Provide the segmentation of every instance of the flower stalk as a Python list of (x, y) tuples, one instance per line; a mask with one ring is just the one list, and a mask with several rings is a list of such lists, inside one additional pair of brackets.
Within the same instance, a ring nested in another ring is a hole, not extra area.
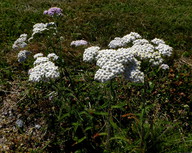
[(110, 80), (110, 91), (109, 95), (110, 93), (110, 98), (109, 100), (107, 109), (108, 113), (106, 120), (107, 137), (106, 140), (106, 150), (110, 152), (111, 150), (110, 141), (112, 130), (111, 124), (110, 122), (113, 118), (112, 112), (112, 108), (111, 107), (114, 102), (115, 104), (116, 97), (115, 92), (113, 88), (113, 80)]

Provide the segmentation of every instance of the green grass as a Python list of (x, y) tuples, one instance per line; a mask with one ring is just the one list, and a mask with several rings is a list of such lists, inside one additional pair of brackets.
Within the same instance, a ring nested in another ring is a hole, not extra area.
[[(148, 153), (155, 152), (163, 153), (190, 152), (192, 149), (191, 112), (192, 90), (192, 69), (191, 65), (192, 57), (192, 0), (186, 0), (74, 0), (3, 0), (0, 4), (0, 92), (0, 121), (3, 121), (0, 125), (0, 143), (0, 151), (3, 152), (67, 152), (81, 153), (98, 152), (110, 152), (119, 153), (126, 152), (137, 153), (144, 152)], [(160, 38), (174, 48), (174, 57), (168, 61), (171, 70), (161, 73), (150, 67), (145, 68), (145, 83), (140, 85), (127, 82), (121, 77), (115, 79), (110, 82), (102, 84), (94, 81), (94, 74), (97, 68), (92, 64), (88, 64), (83, 62), (82, 58), (85, 47), (74, 48), (69, 45), (72, 40), (83, 39), (87, 40), (92, 45), (98, 45), (106, 49), (108, 44), (114, 37), (121, 37), (133, 31), (137, 32), (146, 39)], [(59, 19), (59, 34), (64, 37), (64, 41), (59, 44), (57, 38), (53, 37), (49, 40), (46, 36), (36, 39), (26, 47), (33, 54), (41, 52), (45, 54), (52, 52), (56, 52), (62, 60), (56, 63), (60, 67), (61, 77), (54, 82), (46, 83), (37, 83), (35, 84), (28, 82), (28, 70), (32, 68), (33, 60), (32, 56), (24, 63), (17, 63), (17, 57), (18, 51), (12, 50), (12, 45), (21, 33), (26, 33), (30, 36), (32, 32), (32, 28), (35, 23), (43, 22), (44, 23), (54, 21), (50, 17), (43, 15), (43, 11), (54, 6), (62, 8), (64, 16)], [(14, 129), (15, 122), (18, 118), (22, 119), (25, 123), (23, 128)], [(8, 117), (1, 118), (3, 111), (11, 109), (11, 107), (15, 117)], [(40, 129), (34, 128), (36, 124), (42, 125)], [(52, 99), (50, 99), (50, 93), (55, 93)]]
[(119, 1), (111, 0), (110, 2), (105, 0), (97, 1), (68, 1), (64, 2), (60, 1), (17, 1), (11, 1), (7, 0), (1, 3), (1, 36), (2, 42), (1, 49), (6, 44), (11, 45), (14, 40), (23, 32), (30, 33), (34, 23), (41, 22), (45, 22), (46, 20), (42, 13), (46, 9), (52, 6), (57, 6), (62, 8), (65, 16), (63, 20), (63, 33), (68, 38), (84, 38), (92, 42), (97, 41), (97, 43), (105, 45), (112, 39), (117, 36), (122, 36), (132, 31), (135, 31), (150, 39), (156, 37), (164, 39), (177, 50), (184, 50), (191, 51), (191, 21), (192, 23), (191, 2), (188, 0), (182, 1), (176, 0), (172, 0), (165, 1), (161, 0), (149, 1), (135, 1), (131, 0), (127, 1), (125, 0)]

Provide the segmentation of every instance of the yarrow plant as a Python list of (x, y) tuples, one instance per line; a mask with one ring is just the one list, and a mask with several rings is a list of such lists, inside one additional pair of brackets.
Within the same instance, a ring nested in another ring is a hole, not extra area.
[(124, 74), (125, 78), (129, 81), (139, 83), (139, 82), (144, 83), (144, 74), (141, 70), (141, 62), (147, 62), (153, 66), (161, 66), (162, 69), (168, 69), (168, 65), (163, 64), (164, 60), (172, 55), (172, 47), (166, 45), (164, 41), (156, 38), (151, 41), (151, 43), (147, 40), (142, 38), (138, 33), (132, 32), (131, 33), (121, 38), (117, 37), (113, 40), (108, 45), (110, 49), (101, 49), (97, 46), (93, 46), (85, 49), (83, 56), (83, 60), (86, 62), (95, 62), (99, 69), (95, 74), (94, 79), (100, 82), (105, 82), (114, 78), (120, 74)]
[[(33, 64), (35, 66), (28, 71), (29, 77), (29, 81), (36, 82), (45, 81), (49, 81), (49, 80), (58, 78), (60, 75), (58, 66), (55, 66), (55, 64), (53, 62), (57, 60), (60, 57), (55, 54), (56, 53), (51, 53), (46, 56), (48, 57), (44, 57), (42, 53), (38, 53), (34, 55), (34, 58), (35, 60)], [(12, 47), (14, 49), (18, 49), (23, 48), (27, 46), (27, 41), (29, 42), (34, 39), (35, 36), (39, 34), (43, 34), (47, 32), (52, 35), (57, 35), (58, 31), (57, 32), (57, 27), (56, 22), (51, 22), (47, 23), (37, 23), (33, 25), (33, 28), (31, 37), (27, 40), (27, 34), (21, 34), (19, 38), (15, 41)], [(62, 9), (61, 9), (57, 7), (53, 7), (49, 9), (45, 11), (44, 10), (44, 14), (48, 14), (48, 15), (53, 17), (62, 15)], [(18, 53), (18, 62), (24, 62), (27, 58), (27, 57), (30, 53), (30, 52), (26, 50), (23, 50)], [(52, 38), (49, 34), (48, 37), (48, 38)]]
[(77, 41), (72, 41), (70, 45), (73, 46), (77, 47), (80, 46), (84, 46), (88, 44), (88, 42), (84, 40), (75, 40)]
[[(107, 110), (108, 114), (106, 117), (106, 130), (107, 134), (106, 141), (106, 151), (111, 152), (110, 146), (111, 132), (111, 128), (114, 126), (110, 123), (113, 121), (112, 108), (112, 104), (114, 105), (117, 100), (117, 96), (113, 90), (113, 86), (112, 79), (122, 74), (123, 74), (125, 79), (131, 82), (138, 83), (144, 83), (145, 81), (144, 76), (144, 72), (142, 71), (143, 65), (156, 66), (160, 66), (159, 70), (161, 69), (165, 70), (169, 68), (167, 64), (164, 64), (166, 58), (171, 57), (173, 48), (167, 45), (166, 45), (164, 41), (156, 38), (151, 41), (144, 39), (137, 33), (133, 32), (128, 34), (121, 38), (117, 37), (108, 44), (109, 49), (102, 49), (98, 46), (93, 46), (85, 49), (83, 56), (83, 61), (88, 62), (94, 62), (100, 68), (96, 72), (93, 79), (103, 83), (111, 80), (109, 85), (110, 89), (106, 86), (106, 90), (109, 90), (109, 100), (107, 104)], [(143, 102), (142, 107), (143, 111), (145, 106), (145, 102)]]
[(34, 64), (34, 68), (30, 69), (28, 73), (29, 75), (29, 81), (35, 82), (39, 82), (41, 81), (45, 82), (51, 80), (51, 79), (55, 79), (59, 78), (60, 75), (58, 66), (54, 66), (56, 65), (51, 61), (53, 61), (59, 58), (58, 57), (57, 55), (53, 53), (47, 55), (49, 56), (43, 58), (42, 53), (37, 53), (39, 54), (34, 55), (35, 60), (36, 59), (33, 64)]
[(56, 16), (64, 15), (62, 13), (62, 9), (57, 7), (53, 7), (49, 8), (49, 9), (44, 11), (43, 14), (51, 16), (57, 15)]

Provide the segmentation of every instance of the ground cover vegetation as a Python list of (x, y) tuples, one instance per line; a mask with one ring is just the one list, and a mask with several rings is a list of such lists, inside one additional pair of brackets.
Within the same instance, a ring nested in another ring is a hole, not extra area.
[(165, 153), (192, 152), (192, 146), (191, 113), (192, 89), (192, 4), (191, 0), (71, 0), (2, 0), (0, 4), (0, 106), (0, 152), (36, 152), (97, 153), (108, 152), (121, 153), (125, 152), (136, 153), (150, 153), (154, 152)]

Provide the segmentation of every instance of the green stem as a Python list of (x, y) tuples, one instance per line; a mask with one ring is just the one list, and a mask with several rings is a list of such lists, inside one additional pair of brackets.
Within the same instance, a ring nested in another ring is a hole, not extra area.
[(146, 98), (145, 99), (146, 92), (147, 88), (146, 90), (146, 85), (144, 85), (144, 90), (142, 96), (142, 105), (141, 112), (142, 110), (141, 114), (142, 112), (141, 117), (141, 132), (140, 133), (141, 137), (141, 141), (140, 145), (142, 153), (143, 152), (145, 152), (145, 147), (144, 140), (145, 142), (144, 138), (145, 134), (144, 130), (145, 116), (145, 112), (146, 114), (145, 109), (146, 102), (145, 104)]
[(110, 122), (112, 119), (112, 111), (111, 106), (115, 98), (115, 93), (113, 89), (112, 83), (112, 79), (110, 82), (110, 99), (108, 104), (108, 108), (106, 109), (108, 109), (107, 124), (107, 134), (106, 147), (107, 151), (109, 151), (110, 153), (111, 149), (110, 143), (111, 133), (111, 126)]
[(74, 89), (74, 85), (71, 77), (70, 76), (69, 72), (68, 71), (64, 65), (63, 69), (64, 69), (65, 76), (69, 79), (71, 86), (73, 90), (74, 92), (75, 90)]

